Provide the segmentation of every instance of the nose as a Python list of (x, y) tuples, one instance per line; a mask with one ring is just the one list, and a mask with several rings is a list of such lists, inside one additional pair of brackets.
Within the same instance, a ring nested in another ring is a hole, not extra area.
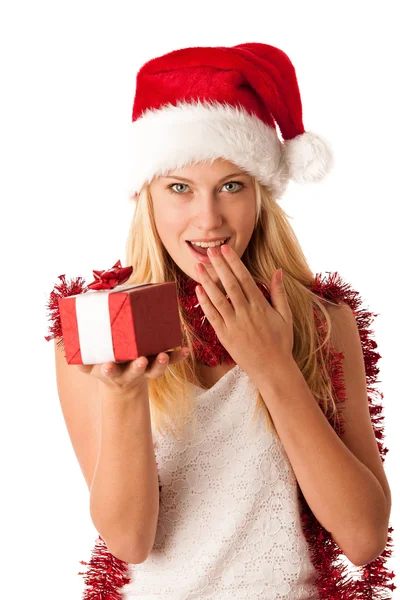
[(220, 201), (210, 192), (199, 197), (195, 203), (194, 216), (195, 225), (199, 231), (211, 232), (219, 229), (224, 221), (224, 216)]

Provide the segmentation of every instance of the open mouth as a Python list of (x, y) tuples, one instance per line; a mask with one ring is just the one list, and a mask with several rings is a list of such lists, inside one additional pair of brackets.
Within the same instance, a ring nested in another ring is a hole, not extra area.
[[(190, 241), (186, 240), (186, 242), (191, 249), (197, 253), (204, 256), (208, 256), (207, 253), (207, 247), (201, 247), (191, 243)], [(214, 247), (218, 248), (221, 248), (222, 245), (227, 243), (230, 239), (230, 237), (229, 237), (222, 243), (224, 244), (218, 244), (220, 245)]]

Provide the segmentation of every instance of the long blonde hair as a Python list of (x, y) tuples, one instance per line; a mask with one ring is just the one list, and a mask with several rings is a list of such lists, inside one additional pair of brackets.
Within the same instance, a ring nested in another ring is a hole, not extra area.
[[(293, 319), (294, 338), (293, 357), (315, 398), (326, 416), (337, 418), (337, 410), (328, 369), (325, 345), (329, 349), (331, 330), (331, 319), (325, 305), (331, 301), (318, 297), (311, 289), (314, 282), (314, 277), (295, 234), (283, 209), (273, 198), (268, 188), (252, 177), (256, 200), (256, 224), (251, 238), (241, 259), (253, 277), (265, 284), (269, 291), (272, 273), (281, 266), (284, 271), (284, 284)], [(202, 387), (195, 371), (195, 358), (193, 350), (194, 332), (189, 328), (180, 305), (179, 312), (185, 343), (191, 352), (188, 358), (178, 363), (168, 365), (164, 375), (157, 379), (148, 379), (149, 398), (153, 425), (160, 431), (164, 428), (175, 437), (181, 438), (190, 422), (197, 424), (188, 381)], [(126, 246), (126, 265), (133, 267), (133, 272), (126, 284), (147, 283), (178, 282), (178, 268), (165, 249), (159, 237), (154, 221), (153, 202), (148, 184), (144, 186), (136, 197), (130, 197), (135, 203), (135, 211), (129, 228)], [(260, 410), (264, 412), (267, 429), (277, 433), (263, 397), (258, 393), (253, 420), (258, 417)], [(315, 315), (315, 310), (327, 327), (325, 338), (320, 344)]]

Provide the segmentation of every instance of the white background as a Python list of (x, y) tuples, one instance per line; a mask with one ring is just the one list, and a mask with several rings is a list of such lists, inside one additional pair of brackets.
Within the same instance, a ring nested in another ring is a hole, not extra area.
[(366, 309), (378, 314), (373, 326), (380, 355), (379, 390), (384, 394), (385, 444), (389, 449), (385, 465), (393, 496), (394, 557), (388, 564), (394, 570), (400, 534), (398, 485), (394, 468), (399, 459), (398, 412), (398, 237), (399, 108), (398, 65), (399, 49), (395, 2), (287, 2), (248, 1), (244, 3), (204, 2), (95, 2), (91, 1), (37, 2), (4, 2), (0, 17), (1, 83), (1, 143), (2, 375), (1, 459), (2, 463), (2, 596), (65, 600), (80, 599), (83, 589), (80, 560), (88, 561), (97, 535), (89, 516), (89, 494), (65, 427), (56, 390), (53, 343), (43, 340), (47, 330), (45, 303), (60, 273), (92, 281), (92, 270), (109, 268), (119, 259), (124, 260), (125, 239), (133, 208), (128, 199), (127, 145), (137, 71), (145, 61), (178, 48), (190, 46), (229, 46), (254, 41), (280, 46), (294, 63), (302, 95), (304, 127), (328, 138), (335, 153), (335, 169), (322, 183), (305, 185), (291, 184), (282, 201), (314, 272), (336, 271), (361, 294)]

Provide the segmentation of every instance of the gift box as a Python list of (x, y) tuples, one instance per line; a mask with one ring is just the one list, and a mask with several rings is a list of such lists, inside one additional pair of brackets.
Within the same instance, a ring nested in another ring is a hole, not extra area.
[(88, 286), (89, 290), (83, 293), (58, 298), (58, 307), (66, 359), (69, 364), (97, 364), (107, 362), (124, 362), (134, 360), (140, 356), (149, 356), (181, 346), (183, 342), (178, 306), (176, 282), (117, 285), (118, 281), (126, 280), (132, 271), (132, 267), (119, 269), (119, 261), (109, 271), (92, 271), (98, 279)]

